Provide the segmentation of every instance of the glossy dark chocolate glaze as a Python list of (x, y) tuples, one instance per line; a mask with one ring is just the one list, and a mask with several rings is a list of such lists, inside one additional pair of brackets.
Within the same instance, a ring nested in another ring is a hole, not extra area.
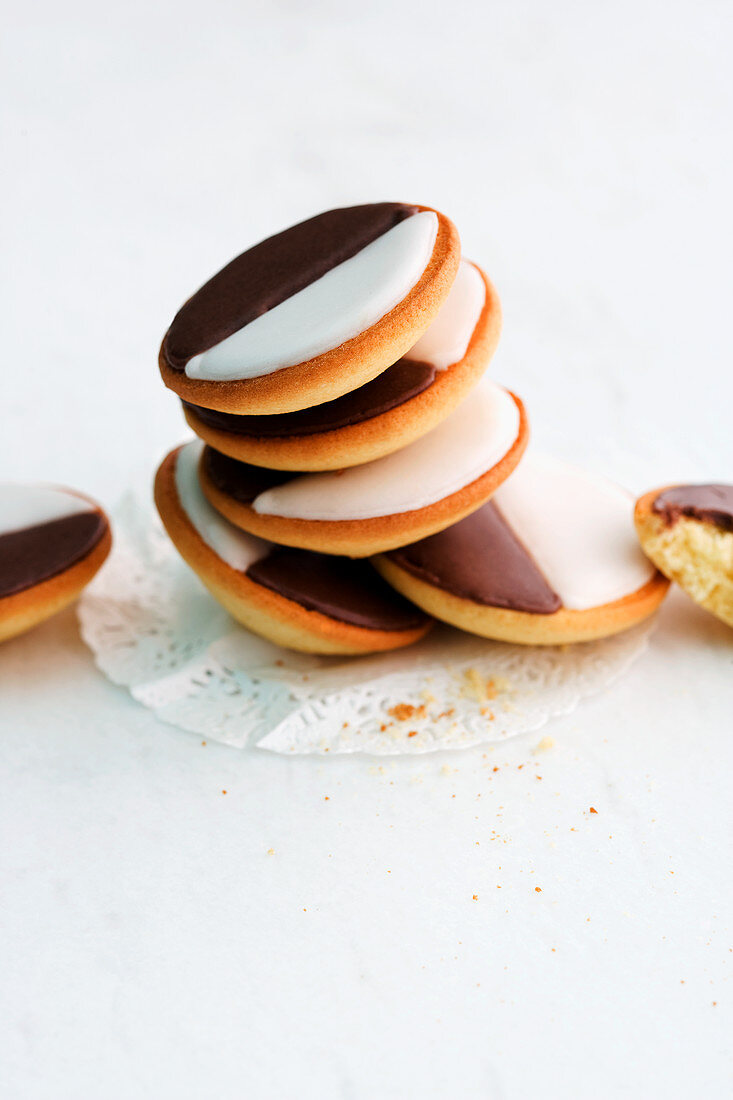
[(426, 623), (426, 616), (391, 588), (366, 561), (332, 556), (299, 549), (277, 547), (272, 552), (249, 567), (245, 573), (249, 578), (308, 609), (320, 612), (338, 621), (374, 630), (397, 631), (416, 628)]
[(106, 520), (98, 511), (77, 514), (34, 526), (0, 535), (0, 597), (8, 596), (25, 590), (62, 572), (87, 555), (101, 539), (107, 527)]
[(240, 415), (213, 410), (183, 402), (184, 406), (194, 412), (205, 425), (234, 434), (260, 438), (303, 437), (341, 428), (368, 420), (404, 403), (429, 387), (435, 379), (436, 369), (433, 365), (403, 358), (370, 382), (335, 400), (320, 405), (290, 413), (270, 415)]
[(191, 358), (207, 350), (315, 281), (335, 266), (354, 256), (374, 240), (417, 211), (417, 207), (396, 203), (380, 203), (332, 210), (307, 220), (261, 242), (233, 260), (196, 292), (177, 313), (164, 340), (163, 353), (166, 362), (173, 369), (182, 370)]
[(479, 510), (445, 530), (402, 548), (389, 552), (386, 556), (411, 574), (454, 595), (488, 606), (538, 614), (551, 614), (562, 607), (560, 598), (550, 587), (531, 556), (516, 536), (494, 503), (488, 502)]
[(711, 523), (723, 530), (733, 531), (733, 485), (719, 484), (678, 485), (662, 492), (653, 502), (653, 511), (663, 516), (667, 523), (671, 525), (683, 516)]
[(240, 503), (250, 505), (262, 492), (291, 480), (297, 475), (292, 472), (273, 470), (248, 464), (229, 457), (209, 446), (205, 446), (203, 454), (203, 468), (215, 486), (221, 491)]

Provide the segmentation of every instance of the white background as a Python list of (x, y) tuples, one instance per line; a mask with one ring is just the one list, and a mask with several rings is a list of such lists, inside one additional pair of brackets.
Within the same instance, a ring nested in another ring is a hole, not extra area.
[[(368, 759), (285, 759), (219, 747), (160, 724), (96, 673), (70, 612), (2, 648), (0, 670), (2, 923), (2, 1096), (11, 1098), (474, 1097), (729, 1097), (733, 1088), (733, 937), (731, 895), (731, 633), (676, 592), (665, 604), (651, 650), (618, 686), (547, 729), (555, 746), (535, 754), (539, 734), (496, 749), (382, 764)], [(186, 435), (176, 402), (157, 379), (156, 347), (176, 307), (212, 272), (253, 241), (332, 205), (392, 199), (437, 205), (457, 221), (467, 255), (486, 265), (504, 300), (505, 330), (492, 373), (526, 398), (536, 444), (624, 481), (635, 492), (678, 479), (731, 479), (732, 102), (733, 9), (729, 2), (389, 3), (16, 3), (3, 15), (2, 96), (2, 478), (65, 481), (112, 505), (135, 475)]]

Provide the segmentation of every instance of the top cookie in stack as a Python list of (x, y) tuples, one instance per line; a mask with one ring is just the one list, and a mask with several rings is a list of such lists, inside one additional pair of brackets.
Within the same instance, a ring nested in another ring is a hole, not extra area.
[(279, 414), (331, 401), (372, 380), (406, 353), (434, 319), (456, 275), (460, 257), (458, 234), (450, 221), (432, 209), (395, 203), (380, 203), (326, 212), (270, 237), (236, 258), (203, 286), (179, 311), (164, 339), (159, 362), (165, 383), (187, 401), (209, 408), (240, 414)]
[(482, 382), (470, 403), (464, 399), (479, 382), (498, 341), (502, 317), (496, 291), (478, 266), (461, 258), (458, 233), (448, 218), (427, 206), (381, 203), (329, 211), (266, 239), (228, 264), (181, 307), (162, 343), (159, 366), (165, 383), (182, 398), (187, 422), (208, 445), (201, 463), (202, 488), (217, 510), (242, 529), (281, 544), (333, 554), (363, 557), (423, 537), (456, 521), (487, 500), (516, 465), (527, 441), (527, 425), (521, 401), (491, 382)]

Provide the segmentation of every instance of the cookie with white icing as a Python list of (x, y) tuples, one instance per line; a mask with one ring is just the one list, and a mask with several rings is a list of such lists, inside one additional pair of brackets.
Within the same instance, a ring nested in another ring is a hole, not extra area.
[(195, 433), (218, 451), (244, 462), (276, 469), (303, 471), (332, 470), (365, 463), (397, 450), (430, 431), (460, 403), (484, 371), (498, 343), (501, 327), (501, 310), (497, 293), (478, 265), (462, 260), (455, 280), (433, 323), (406, 355), (365, 385), (327, 403), (285, 414), (242, 416), (183, 403), (186, 420)]
[(637, 501), (634, 515), (637, 531), (643, 550), (663, 574), (680, 585), (693, 600), (733, 628), (733, 484), (683, 484), (657, 489), (645, 494)]
[(165, 384), (188, 403), (239, 414), (281, 414), (333, 400), (369, 382), (407, 352), (432, 323), (455, 278), (460, 258), (459, 235), (450, 220), (431, 208), (397, 203), (381, 203), (328, 211), (266, 239), (236, 258), (205, 284), (179, 310), (163, 340), (158, 363)]
[(487, 504), (451, 528), (374, 559), (376, 567), (397, 590), (433, 616), (469, 632), (497, 640), (526, 644), (561, 644), (596, 639), (627, 629), (650, 615), (663, 599), (669, 583), (640, 551), (632, 519), (632, 499), (619, 487), (564, 463), (530, 454)]
[(216, 509), (242, 529), (284, 545), (361, 558), (408, 543), (451, 525), (487, 501), (518, 464), (528, 439), (527, 419), (520, 399), (485, 377), (455, 411), (432, 431), (399, 450), (368, 463), (340, 470), (296, 475), (241, 463), (208, 447), (201, 456), (200, 479), (205, 494)]
[(171, 452), (160, 466), (155, 479), (155, 501), (164, 526), (180, 554), (232, 616), (254, 632), (278, 644), (301, 651), (326, 654), (360, 654), (403, 647), (421, 638), (433, 621), (388, 586), (368, 562), (332, 557), (275, 545), (241, 531), (216, 512), (202, 494), (197, 474), (203, 444), (196, 440)]
[(111, 534), (106, 516), (95, 502), (71, 490), (49, 486), (0, 483), (0, 641), (22, 633), (58, 612), (75, 599), (103, 563), (111, 547)]

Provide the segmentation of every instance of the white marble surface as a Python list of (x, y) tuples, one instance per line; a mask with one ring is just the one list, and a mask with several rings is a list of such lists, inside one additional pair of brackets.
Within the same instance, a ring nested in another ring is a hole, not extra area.
[[(555, 745), (536, 754), (537, 734), (499, 749), (382, 765), (363, 759), (285, 759), (210, 745), (161, 725), (96, 673), (69, 611), (0, 652), (2, 887), (0, 1077), (2, 1096), (27, 1098), (454, 1097), (729, 1097), (732, 1088), (731, 633), (676, 593), (664, 607), (652, 650), (615, 689), (547, 729)], [(538, 444), (642, 489), (667, 480), (732, 476), (730, 291), (733, 284), (731, 6), (702, 2), (434, 4), (212, 3), (21, 5), (6, 13), (2, 45), (3, 237), (2, 261), (4, 430), (0, 434), (1, 477), (64, 480), (112, 504), (131, 478), (185, 435), (175, 402), (156, 380), (155, 348), (172, 312), (199, 281), (251, 240), (327, 206), (389, 197), (431, 203), (455, 216), (468, 254), (486, 265), (503, 297), (506, 326), (494, 373), (526, 398)]]

